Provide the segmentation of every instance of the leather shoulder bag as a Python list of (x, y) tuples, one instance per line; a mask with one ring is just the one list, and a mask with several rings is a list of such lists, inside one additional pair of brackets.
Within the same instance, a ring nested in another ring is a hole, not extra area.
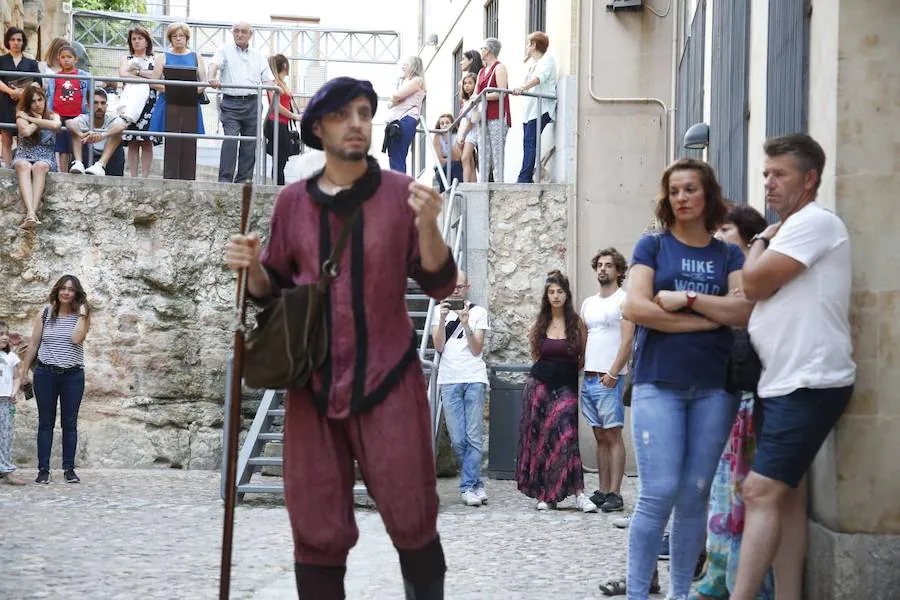
[(258, 314), (255, 325), (247, 335), (244, 351), (243, 377), (248, 386), (259, 389), (278, 389), (301, 388), (307, 384), (313, 372), (324, 364), (328, 354), (329, 346), (325, 307), (328, 289), (332, 281), (339, 275), (341, 258), (352, 228), (362, 209), (361, 203), (346, 220), (330, 256), (322, 265), (318, 279), (315, 283), (300, 285), (282, 291), (281, 295)]

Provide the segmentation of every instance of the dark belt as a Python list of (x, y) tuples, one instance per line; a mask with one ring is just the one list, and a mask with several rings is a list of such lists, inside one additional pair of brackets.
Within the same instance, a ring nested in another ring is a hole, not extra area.
[(37, 367), (45, 369), (55, 374), (64, 374), (77, 372), (83, 370), (83, 365), (78, 365), (71, 367), (61, 367), (54, 365), (50, 365), (37, 360)]
[(587, 376), (591, 376), (602, 377), (606, 375), (606, 373), (605, 372), (585, 371), (584, 370), (584, 375)]
[(224, 98), (239, 100), (251, 99), (255, 100), (257, 98), (257, 94), (243, 95), (233, 95), (223, 94)]

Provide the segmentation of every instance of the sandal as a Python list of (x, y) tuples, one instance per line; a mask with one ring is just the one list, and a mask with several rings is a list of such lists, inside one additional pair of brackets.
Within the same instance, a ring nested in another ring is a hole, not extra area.
[(34, 229), (41, 222), (34, 217), (26, 217), (22, 224), (20, 226), (21, 229), (28, 230)]
[[(599, 584), (599, 588), (602, 593), (607, 596), (626, 595), (626, 577), (609, 578), (606, 582)], [(649, 592), (653, 594), (659, 593), (661, 589), (659, 582), (658, 568), (654, 570)]]

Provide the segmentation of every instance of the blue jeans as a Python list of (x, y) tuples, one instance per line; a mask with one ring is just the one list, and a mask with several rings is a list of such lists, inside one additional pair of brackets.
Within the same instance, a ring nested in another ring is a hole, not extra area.
[(660, 384), (635, 384), (632, 393), (632, 432), (640, 480), (639, 497), (629, 529), (627, 600), (647, 600), (664, 528), (674, 507), (670, 540), (670, 582), (669, 597), (678, 600), (687, 600), (695, 567), (703, 545), (710, 488), (722, 452), (736, 416), (738, 399), (722, 389), (687, 388)]
[(396, 171), (406, 174), (408, 151), (415, 137), (417, 121), (413, 116), (406, 116), (399, 120), (401, 132), (399, 139), (393, 139), (388, 147), (390, 169)]
[(61, 412), (62, 446), (62, 469), (74, 469), (77, 440), (77, 419), (85, 385), (85, 377), (83, 369), (66, 373), (55, 373), (39, 365), (34, 372), (33, 385), (39, 414), (37, 439), (38, 461), (38, 469), (49, 471), (58, 398)]
[(484, 486), (480, 476), (483, 442), (483, 411), (486, 386), (484, 383), (462, 383), (441, 385), (441, 391), (447, 428), (453, 450), (461, 467), (460, 492), (480, 488)]
[[(535, 168), (536, 156), (537, 126), (537, 119), (533, 119), (523, 124), (524, 135), (523, 144), (523, 160), (522, 167), (518, 176), (517, 183), (533, 183), (533, 173)], [(541, 115), (541, 132), (552, 121), (548, 112)]]

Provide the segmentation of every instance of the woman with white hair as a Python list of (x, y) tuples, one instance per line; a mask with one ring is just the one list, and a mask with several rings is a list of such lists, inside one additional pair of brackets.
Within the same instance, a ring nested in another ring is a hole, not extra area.
[(423, 62), (419, 56), (411, 56), (402, 65), (403, 76), (389, 101), (389, 110), (386, 116), (386, 122), (384, 146), (389, 156), (390, 168), (395, 171), (406, 172), (407, 154), (416, 134), (416, 128), (426, 94)]
[[(501, 121), (500, 104), (500, 92), (491, 92), (486, 95), (487, 101), (486, 114), (482, 116), (487, 128), (486, 147), (478, 150), (487, 153), (488, 167), (482, 175), (483, 181), (490, 181), (487, 174), (493, 171), (493, 182), (503, 182), (503, 171), (502, 156), (508, 130), (511, 125), (510, 104), (508, 93), (503, 95), (503, 105), (504, 117)], [(508, 88), (508, 72), (506, 66), (499, 62), (498, 57), (501, 47), (501, 42), (496, 38), (487, 38), (482, 45), (481, 54), (484, 64), (478, 75), (476, 87), (476, 94), (480, 93), (487, 88)]]

